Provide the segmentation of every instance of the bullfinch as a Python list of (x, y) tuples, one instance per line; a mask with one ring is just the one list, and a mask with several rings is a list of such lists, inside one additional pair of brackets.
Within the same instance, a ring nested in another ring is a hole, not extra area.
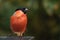
[(25, 14), (29, 11), (28, 10), (27, 8), (19, 8), (17, 9), (16, 9), (12, 16), (10, 18), (10, 27), (13, 33), (17, 34), (17, 36), (22, 36), (25, 31), (26, 31), (27, 23), (27, 14)]

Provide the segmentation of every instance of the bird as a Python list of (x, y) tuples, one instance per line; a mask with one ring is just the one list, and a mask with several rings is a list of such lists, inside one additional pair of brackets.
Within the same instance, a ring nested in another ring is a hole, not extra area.
[(17, 35), (18, 36), (23, 36), (24, 32), (25, 33), (27, 26), (27, 20), (28, 22), (27, 17), (28, 8), (17, 8), (13, 14), (11, 15), (10, 20), (10, 27), (11, 31)]

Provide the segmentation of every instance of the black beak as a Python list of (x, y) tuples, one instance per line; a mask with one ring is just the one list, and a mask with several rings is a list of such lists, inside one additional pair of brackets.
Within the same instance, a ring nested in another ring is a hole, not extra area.
[(25, 15), (28, 11), (29, 13), (29, 11), (26, 7), (24, 11), (23, 9), (23, 11)]

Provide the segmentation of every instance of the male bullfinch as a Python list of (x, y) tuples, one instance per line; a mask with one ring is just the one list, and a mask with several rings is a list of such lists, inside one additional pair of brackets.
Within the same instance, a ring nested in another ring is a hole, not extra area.
[(18, 35), (16, 36), (22, 36), (26, 29), (27, 23), (27, 15), (26, 14), (28, 10), (27, 8), (18, 8), (18, 10), (17, 8), (11, 17), (10, 20), (10, 27), (13, 33), (14, 32), (16, 34)]

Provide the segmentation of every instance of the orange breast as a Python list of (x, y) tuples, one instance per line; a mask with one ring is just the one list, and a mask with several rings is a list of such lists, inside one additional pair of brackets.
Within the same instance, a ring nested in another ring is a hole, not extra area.
[(15, 32), (25, 32), (27, 23), (27, 16), (24, 14), (18, 17), (16, 16), (11, 16), (10, 24), (11, 28), (12, 31)]

